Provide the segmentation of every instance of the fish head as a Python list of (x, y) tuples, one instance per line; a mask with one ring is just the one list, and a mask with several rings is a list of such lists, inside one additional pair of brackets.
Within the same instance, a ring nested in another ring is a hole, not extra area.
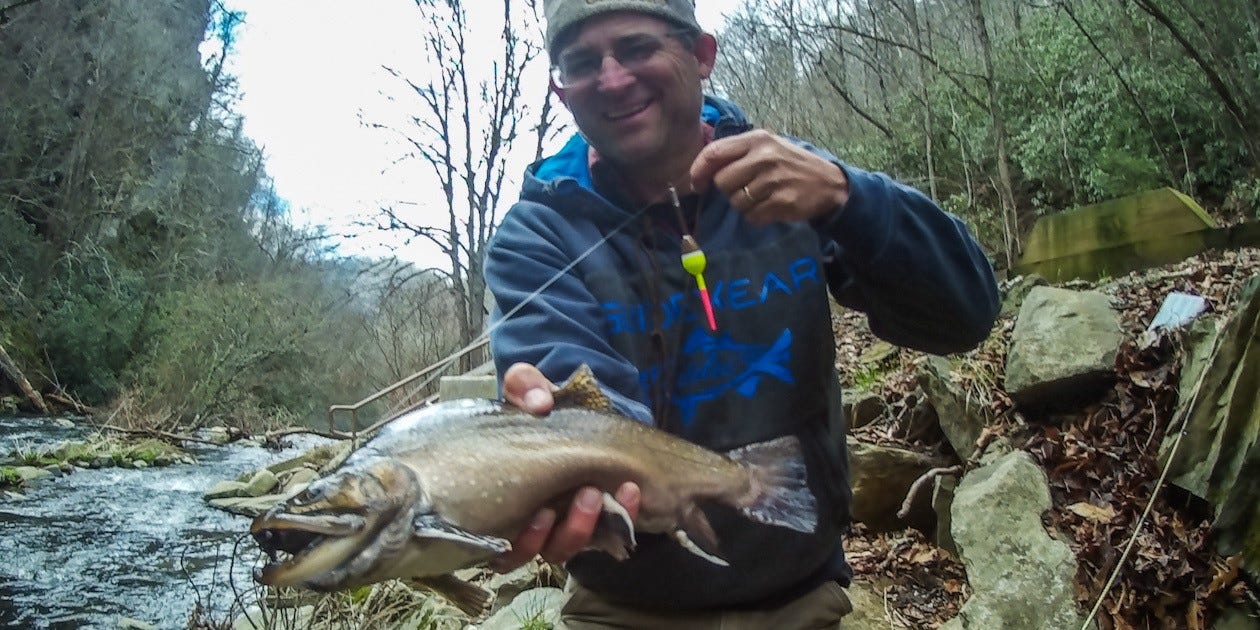
[(304, 491), (256, 518), (251, 525), (251, 535), (271, 561), (255, 572), (254, 579), (265, 585), (281, 587), (302, 587), (320, 591), (340, 590), (371, 581), (370, 575), (407, 543), (414, 513), (431, 510), (413, 470), (395, 459), (382, 457), (339, 469), (328, 476), (313, 481)]

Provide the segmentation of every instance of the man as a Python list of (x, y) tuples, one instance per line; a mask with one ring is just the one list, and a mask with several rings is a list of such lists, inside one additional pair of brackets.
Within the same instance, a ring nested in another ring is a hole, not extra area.
[[(553, 89), (569, 109), (580, 130), (559, 153), (530, 166), (519, 202), (506, 215), (488, 252), (485, 277), (497, 303), (491, 343), (506, 400), (540, 414), (551, 410), (553, 385), (588, 363), (620, 411), (720, 452), (789, 434), (798, 436), (805, 450), (810, 487), (818, 502), (819, 524), (813, 535), (752, 522), (721, 506), (705, 506), (730, 566), (723, 568), (692, 554), (664, 536), (641, 535), (637, 550), (622, 563), (601, 552), (584, 551), (600, 513), (601, 490), (581, 488), (566, 514), (542, 510), (496, 567), (506, 571), (540, 554), (551, 562), (566, 562), (576, 586), (562, 616), (570, 628), (835, 628), (849, 608), (842, 589), (852, 575), (843, 558), (840, 536), (849, 523), (850, 490), (828, 297), (867, 313), (873, 332), (892, 342), (940, 354), (970, 349), (988, 335), (999, 304), (992, 269), (965, 227), (912, 188), (850, 166), (808, 144), (750, 128), (739, 108), (701, 91), (718, 57), (716, 40), (697, 26), (692, 0), (545, 0), (546, 44), (553, 63)], [(707, 296), (679, 260), (687, 238), (698, 243), (706, 259)], [(614, 495), (635, 516), (640, 489), (627, 482)]]

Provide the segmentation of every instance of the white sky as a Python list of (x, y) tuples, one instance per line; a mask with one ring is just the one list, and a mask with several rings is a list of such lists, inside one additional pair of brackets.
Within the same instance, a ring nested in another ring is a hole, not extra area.
[[(403, 151), (384, 134), (364, 127), (360, 119), (398, 126), (418, 111), (393, 104), (380, 93), (396, 90), (400, 83), (380, 69), (385, 64), (419, 80), (425, 68), (419, 34), (425, 23), (412, 0), (227, 0), (228, 8), (245, 12), (229, 70), (238, 78), (243, 97), (236, 110), (244, 116), (246, 134), (262, 147), (279, 195), (292, 203), (294, 221), (329, 226), (331, 233), (361, 235), (341, 242), (342, 254), (397, 255), (424, 265), (447, 267), (431, 244), (416, 242), (406, 247), (397, 239), (354, 224), (374, 216), (380, 204), (395, 201), (422, 202), (437, 191), (424, 164), (390, 166)], [(742, 0), (698, 0), (697, 15), (702, 26), (711, 31), (721, 28), (723, 16), (737, 9)], [(479, 10), (502, 12), (500, 3), (486, 0), (470, 0), (470, 25), (493, 23), (498, 13), (479, 17)], [(540, 103), (546, 85), (540, 58), (537, 85), (523, 100), (530, 105)], [(505, 184), (504, 199), (513, 199), (519, 182)], [(509, 176), (516, 176), (528, 162), (522, 157), (518, 166), (509, 167)], [(520, 142), (523, 153), (532, 153), (532, 141)], [(497, 31), (485, 35), (485, 41), (498, 41)]]

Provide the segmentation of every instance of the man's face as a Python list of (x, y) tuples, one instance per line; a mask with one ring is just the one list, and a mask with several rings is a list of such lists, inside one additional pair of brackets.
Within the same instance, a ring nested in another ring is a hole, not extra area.
[(558, 91), (583, 134), (602, 157), (615, 163), (629, 166), (660, 163), (671, 156), (671, 144), (686, 140), (696, 133), (702, 101), (701, 82), (712, 70), (716, 47), (711, 37), (704, 35), (698, 44), (690, 47), (674, 35), (676, 27), (665, 21), (638, 13), (619, 12), (594, 17), (582, 24), (575, 38), (556, 56), (560, 69), (571, 68), (585, 77)]

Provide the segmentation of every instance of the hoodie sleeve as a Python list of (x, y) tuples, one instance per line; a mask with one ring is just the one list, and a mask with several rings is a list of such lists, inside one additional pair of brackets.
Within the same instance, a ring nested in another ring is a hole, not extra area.
[(603, 313), (597, 300), (570, 268), (575, 259), (556, 243), (571, 242), (540, 221), (524, 221), (521, 216), (550, 210), (535, 204), (518, 204), (498, 227), (487, 252), (485, 279), (495, 301), (489, 333), (490, 345), (500, 379), (508, 367), (517, 362), (533, 363), (553, 383), (562, 383), (582, 364), (588, 364), (620, 413), (644, 422), (652, 422), (648, 407), (638, 400), (638, 371), (631, 363), (612, 348), (603, 333)]
[(830, 255), (828, 282), (839, 303), (866, 312), (873, 333), (889, 342), (936, 354), (960, 352), (974, 348), (989, 335), (1000, 305), (992, 266), (961, 220), (945, 212), (923, 194), (882, 174), (862, 171), (823, 154), (845, 172), (849, 182), (849, 198), (844, 208), (813, 222), (824, 239), (824, 252)]

